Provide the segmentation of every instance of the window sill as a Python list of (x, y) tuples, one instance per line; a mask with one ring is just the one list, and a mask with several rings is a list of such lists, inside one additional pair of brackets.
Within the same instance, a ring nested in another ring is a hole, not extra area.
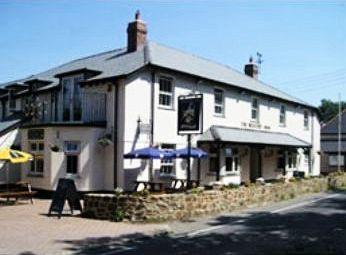
[(214, 113), (213, 116), (219, 118), (225, 118), (225, 114), (220, 114)]
[(233, 172), (230, 171), (221, 176), (227, 177), (228, 176), (238, 176), (241, 174), (237, 171), (238, 172), (232, 171)]
[(161, 178), (174, 178), (177, 176), (175, 174), (171, 173), (172, 174), (166, 173), (160, 173), (159, 176)]
[(72, 174), (66, 173), (65, 177), (71, 179), (81, 179), (81, 176), (78, 174)]
[(167, 107), (160, 105), (159, 104), (158, 109), (165, 110), (175, 111), (175, 108), (173, 107)]
[(34, 178), (44, 178), (44, 175), (42, 174), (34, 173), (31, 173), (27, 174), (27, 177)]

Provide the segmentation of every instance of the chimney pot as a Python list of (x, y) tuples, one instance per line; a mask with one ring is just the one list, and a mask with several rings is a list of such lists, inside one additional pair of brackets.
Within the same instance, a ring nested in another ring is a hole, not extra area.
[(254, 57), (250, 56), (249, 61), (249, 63), (245, 65), (244, 70), (245, 74), (253, 78), (258, 79), (258, 68), (257, 64), (253, 62), (253, 58)]
[(138, 9), (135, 14), (135, 21), (131, 22), (128, 24), (127, 33), (128, 34), (127, 45), (128, 52), (132, 52), (136, 51), (142, 47), (146, 42), (147, 28), (146, 24), (140, 19), (140, 12)]

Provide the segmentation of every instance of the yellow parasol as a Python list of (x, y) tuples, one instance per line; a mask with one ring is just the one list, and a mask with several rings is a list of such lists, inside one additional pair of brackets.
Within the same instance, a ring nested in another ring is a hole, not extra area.
[(15, 163), (13, 164), (20, 163), (25, 163), (33, 159), (33, 157), (31, 154), (24, 152), (16, 150), (13, 150), (9, 148), (3, 148), (1, 149), (0, 150), (0, 161), (6, 161), (7, 163), (6, 179), (7, 185), (7, 190), (8, 188), (8, 182), (9, 176), (8, 178), (9, 172), (9, 163)]
[(0, 161), (6, 161), (12, 163), (25, 163), (33, 159), (33, 157), (31, 154), (24, 152), (7, 148), (2, 148), (4, 149), (0, 149)]

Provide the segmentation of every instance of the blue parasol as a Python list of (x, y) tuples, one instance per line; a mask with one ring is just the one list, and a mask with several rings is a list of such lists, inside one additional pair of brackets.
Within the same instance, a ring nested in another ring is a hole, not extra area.
[[(191, 148), (190, 153), (190, 157), (195, 158), (207, 158), (208, 156), (208, 154), (204, 151), (200, 149), (196, 148)], [(173, 157), (178, 158), (187, 158), (189, 157), (188, 152), (188, 148), (182, 148), (184, 149), (180, 149), (173, 151), (172, 150)]]
[(161, 150), (157, 148), (153, 147), (145, 147), (147, 148), (137, 149), (132, 151), (124, 155), (124, 158), (129, 159), (156, 159), (167, 158), (171, 158), (173, 157), (173, 153), (169, 151)]

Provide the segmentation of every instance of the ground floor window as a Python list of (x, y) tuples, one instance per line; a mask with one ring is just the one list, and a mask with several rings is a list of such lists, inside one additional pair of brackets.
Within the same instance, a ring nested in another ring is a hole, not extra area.
[(212, 172), (218, 172), (220, 168), (219, 162), (220, 160), (217, 148), (213, 147), (212, 146), (209, 150), (209, 171)]
[(30, 163), (30, 172), (34, 174), (43, 174), (44, 170), (44, 142), (42, 141), (30, 141), (29, 144), (29, 150), (32, 155), (33, 155), (33, 159)]
[(285, 155), (283, 150), (279, 150), (277, 154), (277, 169), (281, 169), (279, 170), (285, 169)]
[(340, 158), (339, 155), (329, 155), (328, 160), (329, 162), (329, 166), (338, 166), (338, 158), (340, 161), (340, 166), (344, 166), (344, 155), (340, 155)]
[(78, 174), (79, 166), (80, 146), (80, 142), (76, 141), (66, 141), (64, 144), (64, 150), (66, 158), (66, 173), (69, 174)]
[(225, 152), (225, 156), (226, 170), (228, 172), (238, 172), (239, 170), (239, 156), (238, 149), (236, 149), (226, 148)]
[[(174, 173), (174, 171), (175, 165), (173, 160), (171, 159), (161, 159), (160, 175), (161, 174), (170, 174)], [(175, 144), (161, 144), (161, 149), (164, 150), (175, 150), (176, 146)]]
[(297, 166), (297, 154), (293, 152), (288, 152), (288, 168), (293, 169), (291, 168), (296, 168)]

